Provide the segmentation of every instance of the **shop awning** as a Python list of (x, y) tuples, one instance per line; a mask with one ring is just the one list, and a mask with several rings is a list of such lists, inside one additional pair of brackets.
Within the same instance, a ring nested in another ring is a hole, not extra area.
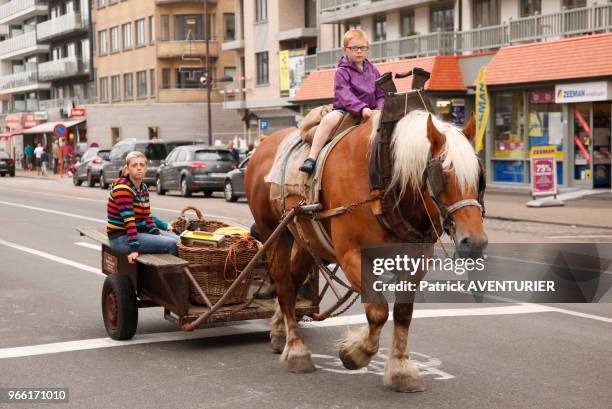
[(488, 86), (553, 81), (599, 77), (612, 76), (612, 33), (585, 36), (539, 43), (513, 46), (501, 48), (487, 67), (486, 81)]
[(15, 135), (19, 135), (24, 133), (24, 130), (22, 129), (18, 129), (16, 130), (0, 133), (0, 137), (10, 137)]
[[(389, 62), (378, 63), (374, 64), (381, 74), (388, 71), (396, 73), (409, 71), (416, 67), (424, 69), (432, 74), (430, 79), (426, 84), (425, 89), (432, 91), (466, 91), (462, 73), (456, 56), (432, 56), (427, 57)], [(333, 98), (334, 79), (336, 68), (312, 71), (305, 79), (293, 98), (291, 102), (298, 102), (314, 100), (323, 100)], [(399, 91), (406, 91), (410, 89), (412, 79), (408, 77), (403, 79), (394, 79)]]
[(23, 134), (32, 134), (51, 133), (57, 124), (61, 124), (65, 125), (68, 129), (76, 125), (78, 125), (86, 121), (84, 118), (80, 120), (72, 120), (52, 122), (48, 122), (35, 126), (24, 131)]

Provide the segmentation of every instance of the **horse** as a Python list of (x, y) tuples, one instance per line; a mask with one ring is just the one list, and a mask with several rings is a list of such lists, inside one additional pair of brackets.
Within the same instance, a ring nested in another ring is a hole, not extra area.
[[(463, 201), (473, 203), (478, 199), (478, 182), (482, 176), (479, 162), (472, 145), (475, 133), (473, 116), (464, 129), (460, 129), (422, 110), (415, 110), (400, 118), (393, 131), (391, 149), (393, 161), (391, 187), (400, 192), (397, 204), (403, 216), (420, 232), (428, 231), (440, 215), (439, 206), (452, 206)], [(278, 299), (276, 312), (271, 320), (270, 347), (279, 354), (291, 373), (305, 373), (315, 371), (310, 352), (300, 333), (295, 316), (296, 297), (300, 285), (317, 264), (314, 257), (337, 262), (356, 291), (361, 292), (361, 245), (402, 242), (380, 223), (369, 206), (355, 206), (351, 211), (322, 221), (333, 244), (333, 254), (315, 240), (305, 243), (296, 232), (297, 227), (307, 235), (312, 234), (311, 225), (296, 217), (269, 248), (267, 254), (271, 275), (275, 282)], [(371, 119), (352, 129), (331, 151), (324, 165), (320, 201), (325, 210), (362, 202), (371, 194), (368, 179), (368, 161), (373, 141), (373, 125)], [(278, 200), (270, 199), (270, 185), (263, 180), (272, 167), (277, 149), (285, 137), (296, 129), (290, 128), (277, 131), (260, 144), (251, 158), (245, 177), (246, 196), (261, 239), (266, 240), (280, 223), (283, 213)], [(412, 392), (425, 390), (417, 368), (409, 358), (407, 341), (414, 303), (395, 303), (393, 309), (393, 329), (390, 352), (383, 378), (384, 385), (393, 391)], [(367, 366), (378, 350), (381, 331), (389, 316), (389, 305), (385, 303), (364, 303), (367, 324), (359, 330), (348, 334), (339, 344), (339, 355), (346, 369), (358, 369)], [(480, 205), (455, 206), (454, 212), (446, 217), (452, 221), (451, 235), (458, 252), (477, 252), (487, 245)], [(423, 187), (423, 176), (431, 158), (441, 160), (445, 183), (439, 194), (434, 195)], [(302, 197), (289, 195), (284, 203), (287, 209), (300, 204)]]

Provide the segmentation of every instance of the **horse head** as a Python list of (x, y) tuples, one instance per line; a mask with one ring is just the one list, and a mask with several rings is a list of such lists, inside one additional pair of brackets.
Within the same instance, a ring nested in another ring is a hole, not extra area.
[(394, 132), (392, 147), (394, 166), (391, 184), (399, 189), (401, 201), (407, 212), (414, 212), (415, 204), (427, 213), (426, 223), (438, 231), (444, 231), (454, 240), (458, 257), (475, 257), (481, 255), (488, 242), (483, 224), (484, 206), (483, 200), (485, 177), (483, 168), (472, 146), (475, 133), (475, 122), (473, 116), (463, 130), (436, 118), (424, 111), (413, 111), (399, 121)]

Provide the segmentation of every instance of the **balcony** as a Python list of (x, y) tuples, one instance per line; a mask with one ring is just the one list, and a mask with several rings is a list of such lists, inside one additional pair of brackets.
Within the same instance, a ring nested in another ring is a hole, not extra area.
[[(162, 59), (181, 58), (187, 61), (191, 59), (203, 59), (206, 55), (206, 42), (202, 40), (196, 40), (192, 41), (161, 41), (157, 42), (157, 58)], [(212, 57), (217, 57), (219, 53), (219, 48), (217, 40), (211, 40), (209, 43), (209, 55)]]
[(244, 79), (240, 79), (230, 83), (225, 83), (222, 90), (220, 92), (223, 96), (223, 109), (245, 109), (246, 107), (245, 93), (246, 91)]
[(47, 41), (51, 39), (55, 39), (58, 37), (78, 31), (86, 32), (88, 29), (88, 21), (82, 19), (80, 12), (69, 13), (53, 19), (44, 22), (37, 25), (37, 37), (39, 41)]
[(282, 31), (278, 32), (276, 36), (278, 41), (282, 41), (295, 40), (310, 38), (316, 38), (318, 34), (316, 28), (310, 28), (302, 27), (300, 28), (296, 28)]
[[(370, 43), (369, 58), (372, 62), (432, 55), (459, 55), (465, 53), (488, 51), (511, 45), (541, 41), (549, 39), (612, 31), (612, 4), (596, 5), (568, 10), (564, 9), (559, 12), (543, 15), (537, 15), (511, 20), (505, 24), (455, 32), (440, 32)], [(306, 72), (318, 69), (334, 67), (342, 54), (341, 48), (316, 52), (316, 56), (307, 56), (305, 60)], [(360, 2), (353, 1), (324, 0), (321, 4), (351, 7)]]
[[(159, 90), (157, 100), (161, 103), (202, 103), (206, 101), (207, 93), (205, 88), (166, 88)], [(211, 90), (211, 102), (220, 102), (219, 93), (215, 90)]]
[(13, 100), (13, 107), (12, 112), (30, 112), (39, 111), (39, 101), (36, 99), (28, 99), (24, 100)]
[(48, 5), (46, 1), (34, 0), (13, 0), (0, 6), (0, 24), (15, 24), (39, 15), (47, 15), (48, 11)]
[(49, 52), (49, 45), (37, 44), (36, 31), (31, 31), (11, 38), (4, 41), (0, 42), (0, 59), (21, 59), (30, 55), (41, 53)]
[(96, 100), (90, 99), (81, 99), (77, 97), (72, 98), (63, 98), (44, 100), (39, 101), (39, 106), (40, 110), (44, 111), (48, 111), (61, 108), (68, 109), (66, 108), (78, 107), (90, 104), (94, 104)]
[(43, 83), (39, 82), (38, 71), (30, 69), (31, 70), (15, 73), (0, 77), (0, 92), (5, 93), (16, 93), (31, 92), (39, 90), (46, 90), (50, 89), (50, 83)]
[(38, 71), (39, 69), (39, 76), (40, 80), (47, 81), (76, 76), (87, 75), (89, 74), (89, 61), (74, 56), (64, 58), (39, 64)]
[(243, 50), (244, 48), (244, 39), (239, 39), (237, 40), (226, 41), (221, 44), (221, 51), (236, 51)]

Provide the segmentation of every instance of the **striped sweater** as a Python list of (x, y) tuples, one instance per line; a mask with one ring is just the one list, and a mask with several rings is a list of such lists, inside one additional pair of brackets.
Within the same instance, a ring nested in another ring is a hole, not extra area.
[(114, 182), (110, 193), (107, 205), (107, 214), (108, 218), (107, 229), (108, 237), (111, 239), (126, 235), (128, 236), (128, 244), (134, 251), (138, 251), (139, 246), (138, 233), (142, 233), (159, 234), (159, 231), (151, 217), (148, 190), (145, 184), (141, 184), (140, 189), (136, 188), (129, 178), (121, 177)]

